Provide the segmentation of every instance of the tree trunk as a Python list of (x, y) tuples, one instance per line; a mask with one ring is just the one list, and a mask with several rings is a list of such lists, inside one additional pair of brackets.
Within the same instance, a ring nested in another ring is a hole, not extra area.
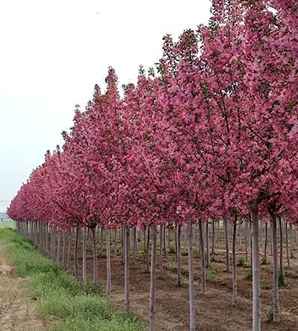
[(163, 255), (166, 259), (167, 255), (166, 242), (166, 226), (164, 223), (163, 228)]
[(253, 259), (252, 257), (253, 253), (252, 238), (252, 223), (250, 223), (250, 265), (252, 269), (252, 259)]
[[(100, 230), (100, 254), (103, 254), (104, 250), (104, 229), (101, 225)], [(115, 239), (115, 245), (117, 244)], [(118, 252), (115, 252), (115, 256), (117, 253)]]
[(146, 264), (147, 262), (146, 257), (147, 259), (146, 248), (147, 250), (146, 239), (147, 228), (146, 225), (143, 231), (143, 243), (144, 259), (144, 263)]
[(225, 242), (226, 258), (226, 272), (230, 272), (229, 254), (229, 246), (228, 229), (228, 220), (226, 219), (224, 219), (224, 228)]
[(211, 251), (212, 260), (214, 260), (215, 252), (215, 222), (216, 221), (212, 220), (212, 236)]
[(207, 220), (205, 225), (206, 241), (206, 268), (210, 267), (209, 266), (209, 221)]
[[(46, 255), (49, 255), (49, 251), (48, 238), (48, 225), (46, 222), (45, 227), (45, 247)], [(27, 240), (28, 238), (28, 228), (27, 229)], [(28, 226), (28, 222), (27, 225)]]
[(277, 322), (278, 321), (279, 321), (279, 298), (278, 277), (278, 263), (277, 242), (277, 231), (276, 216), (271, 214), (272, 232), (272, 282), (273, 286), (272, 287), (272, 313), (273, 321)]
[(62, 262), (63, 268), (65, 268), (66, 262), (66, 234), (64, 231), (62, 235), (63, 237), (63, 244), (62, 248), (63, 246), (62, 253)]
[(87, 283), (86, 272), (86, 230), (87, 230), (86, 228), (82, 228), (82, 276), (83, 284), (85, 284)]
[(147, 234), (146, 251), (146, 272), (149, 272), (150, 266), (149, 260), (150, 252), (150, 226), (148, 226), (147, 229)]
[(282, 223), (280, 215), (278, 218), (279, 220), (280, 239), (280, 277), (282, 278), (284, 277), (283, 262), (283, 236)]
[(286, 251), (287, 265), (289, 269), (290, 267), (290, 262), (289, 247), (288, 232), (288, 225), (286, 221), (285, 223), (285, 231), (286, 239), (285, 237), (286, 241)]
[(154, 331), (156, 330), (155, 323), (155, 316), (156, 310), (155, 311), (156, 302), (156, 225), (154, 224), (150, 227), (152, 227), (152, 243), (151, 258), (151, 262), (150, 283), (150, 293), (149, 314), (149, 329), (150, 331)]
[(96, 227), (95, 227), (91, 229), (92, 233), (93, 249), (93, 279), (93, 283), (96, 284), (97, 282), (97, 263), (96, 240)]
[(293, 247), (292, 243), (293, 241), (294, 232), (293, 231), (293, 224), (290, 224), (289, 233), (289, 242), (290, 254), (290, 258), (294, 258)]
[(240, 219), (240, 223), (238, 223), (238, 229), (237, 236), (239, 240), (238, 241), (238, 246), (240, 251), (242, 251), (242, 235), (241, 237), (242, 228), (243, 228), (241, 220)]
[(70, 266), (71, 257), (72, 247), (72, 231), (70, 231), (70, 233), (68, 235), (68, 246), (67, 250), (68, 248), (67, 255), (66, 268), (67, 270)]
[(195, 331), (196, 329), (196, 318), (195, 314), (194, 295), (193, 272), (192, 255), (192, 224), (190, 221), (187, 226), (188, 242), (188, 261), (189, 281), (189, 331)]
[(176, 233), (176, 245), (177, 245), (176, 249), (176, 253), (177, 271), (177, 286), (180, 287), (181, 285), (181, 225), (179, 224), (177, 224)]
[(78, 278), (78, 268), (79, 270), (78, 265), (78, 247), (79, 235), (80, 229), (77, 225), (76, 229), (75, 246), (74, 261), (75, 259), (74, 267), (75, 265), (75, 277)]
[(112, 286), (111, 279), (111, 230), (107, 230), (106, 237), (106, 251), (107, 259), (106, 257), (107, 267), (107, 275), (106, 290), (106, 294), (109, 295), (110, 295)]
[(199, 221), (199, 233), (200, 241), (201, 259), (201, 268), (202, 288), (203, 293), (205, 293), (206, 289), (206, 273), (205, 258), (204, 245), (203, 230), (202, 221)]
[(268, 225), (266, 221), (265, 226), (265, 234), (264, 249), (264, 264), (267, 264), (267, 253), (268, 237)]
[(259, 225), (257, 211), (258, 210), (254, 209), (252, 211), (252, 272), (253, 280), (252, 278), (253, 294), (253, 326), (252, 331), (261, 331), (261, 310), (260, 287), (260, 272), (259, 249)]
[[(48, 252), (49, 258), (52, 258), (52, 231), (50, 227), (48, 230)], [(32, 231), (32, 229), (29, 230)], [(30, 235), (31, 237), (31, 232)]]
[(129, 228), (128, 226), (124, 226), (124, 271), (124, 290), (125, 304), (125, 308), (126, 312), (129, 312)]
[(124, 228), (122, 227), (120, 228), (121, 234), (121, 255), (122, 259), (121, 260), (123, 266), (124, 264)]
[(60, 265), (61, 247), (61, 234), (59, 231), (57, 234), (57, 243), (58, 241), (57, 247), (56, 262), (59, 266)]
[(172, 235), (171, 235), (172, 233), (171, 228), (171, 224), (170, 227), (167, 228), (167, 243), (168, 251), (171, 252), (172, 252), (172, 248), (171, 244), (172, 240)]
[(137, 230), (135, 226), (133, 229), (133, 256), (134, 262), (136, 261), (137, 245)]
[(247, 264), (248, 260), (248, 248), (249, 244), (248, 246), (250, 236), (249, 233), (249, 225), (247, 221), (245, 223), (245, 259)]
[(232, 251), (232, 263), (233, 267), (232, 276), (232, 281), (233, 291), (232, 302), (233, 306), (236, 302), (237, 296), (237, 272), (236, 253), (236, 239), (237, 221), (237, 216), (235, 216), (235, 218), (233, 226), (233, 232)]

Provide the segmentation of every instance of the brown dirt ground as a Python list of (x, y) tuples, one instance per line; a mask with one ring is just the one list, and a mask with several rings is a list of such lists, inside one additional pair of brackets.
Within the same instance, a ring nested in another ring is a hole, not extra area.
[(27, 280), (15, 276), (14, 268), (7, 263), (4, 254), (0, 246), (0, 331), (43, 331), (47, 330), (46, 323), (38, 318), (34, 304), (30, 300), (25, 289)]
[[(249, 267), (238, 267), (238, 299), (236, 305), (232, 306), (232, 274), (224, 271), (224, 252), (219, 250), (215, 257), (216, 261), (211, 263), (211, 271), (207, 285), (207, 290), (204, 295), (200, 288), (200, 264), (198, 254), (194, 259), (194, 265), (197, 311), (197, 320), (200, 331), (242, 331), (251, 330), (251, 282), (248, 277), (249, 273)], [(178, 331), (187, 330), (188, 320), (187, 257), (185, 253), (182, 257), (183, 284), (181, 288), (177, 288), (175, 276), (175, 254), (173, 253), (165, 260), (159, 261), (159, 266), (157, 272), (157, 299), (156, 310), (157, 330)], [(261, 296), (262, 304), (262, 331), (298, 331), (298, 250), (294, 250), (295, 258), (291, 259), (291, 267), (286, 269), (286, 286), (280, 290), (281, 304), (281, 323), (268, 322), (268, 313), (270, 309), (271, 293), (271, 265), (262, 265), (262, 281), (261, 286), (262, 292)], [(144, 320), (148, 318), (149, 285), (150, 274), (145, 271), (144, 257), (138, 257), (134, 264), (131, 258), (130, 269), (130, 296), (131, 310), (139, 317)], [(112, 290), (111, 301), (116, 308), (123, 309), (124, 305), (123, 282), (123, 267), (120, 256), (114, 256), (112, 260)], [(98, 276), (104, 289), (106, 277), (106, 260), (104, 255), (98, 258)], [(92, 254), (90, 250), (87, 264), (90, 280), (92, 267)]]

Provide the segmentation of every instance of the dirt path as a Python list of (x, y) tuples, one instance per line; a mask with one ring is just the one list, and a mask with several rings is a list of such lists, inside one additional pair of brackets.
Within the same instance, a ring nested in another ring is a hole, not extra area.
[(30, 299), (25, 289), (27, 280), (16, 276), (14, 268), (8, 264), (3, 253), (3, 249), (0, 248), (0, 331), (43, 331), (47, 330), (45, 322), (38, 318), (34, 307), (34, 303)]

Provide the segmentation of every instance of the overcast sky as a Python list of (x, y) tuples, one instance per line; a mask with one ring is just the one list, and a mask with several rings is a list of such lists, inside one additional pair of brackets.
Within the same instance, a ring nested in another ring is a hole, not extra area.
[(210, 0), (131, 0), (123, 1), (117, 0), (0, 0), (0, 189), (0, 211), (4, 211), (22, 183), (26, 180), (32, 169), (42, 162), (46, 150), (55, 148), (56, 144), (61, 142), (61, 131), (71, 128), (74, 105), (79, 103), (83, 108), (92, 95), (94, 83), (102, 84), (109, 64), (116, 69), (121, 84), (135, 81), (140, 63), (148, 67), (161, 57), (161, 39), (164, 34), (170, 33), (176, 38), (185, 28), (194, 27), (201, 23), (207, 23), (210, 13)]

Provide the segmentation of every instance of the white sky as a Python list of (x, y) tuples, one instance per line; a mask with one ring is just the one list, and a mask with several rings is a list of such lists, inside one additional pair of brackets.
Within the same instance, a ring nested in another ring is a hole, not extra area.
[(207, 23), (210, 10), (210, 0), (117, 0), (0, 0), (0, 211), (4, 211), (20, 185), (24, 182), (34, 167), (41, 163), (46, 150), (55, 148), (56, 144), (61, 142), (60, 133), (71, 126), (74, 106), (78, 102), (83, 108), (92, 96), (94, 83), (102, 85), (108, 66), (112, 65), (116, 70), (121, 84), (135, 81), (140, 63), (148, 67), (158, 60), (161, 55), (162, 35), (169, 33), (176, 37), (186, 28), (194, 27), (201, 23)]

